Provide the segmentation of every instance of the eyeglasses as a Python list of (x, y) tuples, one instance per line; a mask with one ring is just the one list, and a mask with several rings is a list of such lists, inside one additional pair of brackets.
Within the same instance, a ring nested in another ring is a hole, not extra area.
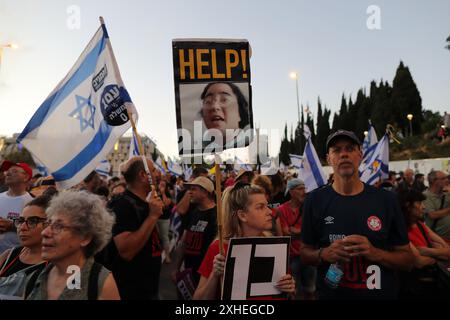
[(22, 174), (26, 174), (25, 170), (24, 170), (20, 168), (10, 168), (10, 169), (6, 171), (11, 174), (16, 174), (20, 173)]
[(43, 223), (44, 227), (46, 225), (47, 219), (36, 216), (32, 216), (27, 218), (21, 217), (14, 219), (14, 225), (17, 229), (18, 228), (24, 223), (26, 224), (29, 229), (34, 229), (39, 223)]
[(64, 229), (79, 229), (78, 227), (74, 226), (65, 225), (59, 222), (52, 222), (49, 220), (47, 220), (46, 223), (46, 227), (50, 227), (52, 233), (57, 234), (61, 233)]

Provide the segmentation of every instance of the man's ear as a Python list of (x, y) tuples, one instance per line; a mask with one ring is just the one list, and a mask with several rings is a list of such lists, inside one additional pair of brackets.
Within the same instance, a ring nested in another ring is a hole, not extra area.
[(330, 157), (329, 158), (329, 153), (327, 153), (326, 156), (328, 165), (331, 166)]
[(237, 216), (239, 220), (243, 222), (247, 222), (247, 218), (246, 214), (243, 210), (239, 209), (237, 212)]

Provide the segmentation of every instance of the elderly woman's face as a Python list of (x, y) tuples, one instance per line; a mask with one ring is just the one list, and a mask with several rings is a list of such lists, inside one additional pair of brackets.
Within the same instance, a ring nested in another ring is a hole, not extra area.
[(49, 261), (59, 261), (77, 254), (82, 253), (82, 248), (86, 246), (90, 241), (77, 233), (77, 229), (73, 224), (71, 220), (67, 215), (61, 214), (55, 214), (48, 220), (49, 224), (42, 232), (43, 239), (42, 242), (42, 259)]
[(241, 120), (239, 113), (239, 107), (237, 98), (229, 85), (222, 83), (211, 85), (208, 89), (203, 100), (202, 113), (203, 118), (206, 128), (211, 129), (213, 128), (218, 129), (224, 132), (227, 129), (239, 129), (239, 123)]

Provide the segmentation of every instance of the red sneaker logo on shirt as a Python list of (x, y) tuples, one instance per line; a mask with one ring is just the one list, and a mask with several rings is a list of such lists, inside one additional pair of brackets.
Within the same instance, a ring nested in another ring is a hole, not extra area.
[(373, 231), (378, 231), (382, 228), (382, 224), (380, 219), (376, 216), (370, 216), (367, 221), (367, 224), (369, 228)]

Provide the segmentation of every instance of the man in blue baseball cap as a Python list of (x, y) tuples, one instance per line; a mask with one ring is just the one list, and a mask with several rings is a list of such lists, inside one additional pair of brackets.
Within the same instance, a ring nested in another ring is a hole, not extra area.
[(283, 235), (291, 237), (290, 256), (290, 267), (292, 274), (296, 279), (297, 291), (301, 299), (314, 300), (315, 294), (316, 268), (301, 263), (300, 258), (301, 245), (300, 236), (302, 225), (302, 208), (306, 195), (305, 184), (303, 180), (296, 178), (288, 180), (285, 192), (285, 196), (289, 193), (291, 199), (277, 208), (280, 218), (280, 222), (282, 229)]

